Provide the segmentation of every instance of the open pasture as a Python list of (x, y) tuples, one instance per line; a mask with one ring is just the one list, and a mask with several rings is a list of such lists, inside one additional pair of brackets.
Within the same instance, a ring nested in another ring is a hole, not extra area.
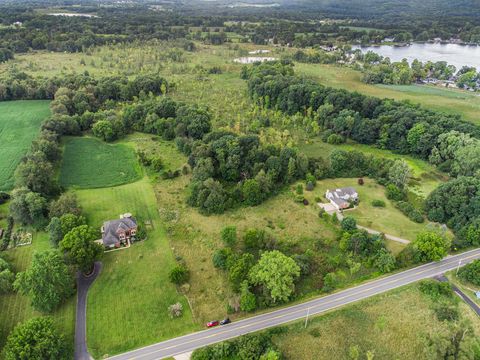
[(38, 134), (42, 121), (50, 115), (49, 105), (49, 101), (37, 101), (16, 101), (0, 102), (0, 190), (11, 190), (14, 185), (14, 172), (21, 159), (29, 150), (32, 142)]

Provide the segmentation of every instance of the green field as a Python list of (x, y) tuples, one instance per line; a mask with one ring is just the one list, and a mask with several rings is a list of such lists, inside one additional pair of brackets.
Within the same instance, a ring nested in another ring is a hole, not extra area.
[(49, 105), (49, 101), (10, 101), (8, 102), (0, 102), (0, 190), (11, 190), (14, 185), (13, 175), (15, 170), (21, 159), (29, 150), (32, 142), (38, 134), (42, 121), (50, 115)]
[[(429, 337), (441, 332), (446, 325), (437, 319), (432, 309), (433, 302), (418, 290), (418, 285), (414, 284), (347, 306), (341, 309), (322, 316), (313, 317), (309, 321), (306, 329), (304, 321), (300, 321), (282, 328), (278, 335), (274, 335), (273, 340), (283, 353), (287, 360), (332, 359), (347, 360), (356, 359), (350, 356), (350, 348), (357, 346), (361, 355), (357, 359), (367, 359), (366, 352), (371, 351), (374, 355), (374, 359), (400, 359), (405, 360), (430, 359), (440, 359), (427, 357), (424, 351)], [(460, 312), (463, 317), (470, 320), (476, 336), (480, 336), (480, 320), (470, 308), (462, 302), (460, 306)]]
[[(0, 295), (0, 349), (2, 348), (10, 331), (19, 323), (23, 322), (34, 317), (43, 315), (35, 311), (31, 306), (28, 298), (17, 293), (10, 293), (12, 294)], [(15, 272), (24, 271), (29, 265), (34, 251), (41, 251), (51, 248), (47, 233), (40, 233), (33, 233), (33, 240), (32, 245), (17, 248), (9, 250), (3, 253), (8, 261), (12, 263)], [(52, 314), (55, 323), (61, 332), (65, 335), (69, 345), (73, 348), (75, 318), (76, 296), (72, 296), (69, 300)], [(0, 352), (0, 359), (2, 357)]]
[(99, 188), (120, 185), (133, 182), (137, 180), (141, 177), (141, 171), (135, 157), (134, 151), (130, 148), (122, 144), (108, 144), (98, 139), (86, 137), (70, 137), (65, 139), (65, 147), (61, 169), (60, 180), (60, 184), (68, 188)]
[(471, 94), (464, 91), (419, 85), (399, 86), (387, 85), (372, 85), (366, 84), (361, 81), (362, 73), (347, 67), (341, 67), (330, 65), (296, 63), (295, 67), (297, 72), (308, 76), (316, 80), (325, 85), (337, 88), (342, 88), (352, 91), (356, 91), (363, 94), (383, 98), (391, 98), (397, 100), (408, 100), (422, 105), (433, 110), (441, 111), (451, 114), (460, 114), (467, 120), (479, 124), (480, 120), (479, 114), (480, 110), (480, 97)]
[[(186, 298), (177, 292), (176, 287), (169, 282), (168, 275), (175, 263), (165, 230), (160, 220), (154, 192), (148, 178), (129, 184), (106, 189), (78, 190), (76, 193), (89, 223), (93, 226), (99, 228), (104, 220), (119, 218), (120, 213), (131, 212), (141, 223), (149, 219), (153, 226), (148, 228), (148, 239), (127, 249), (115, 251), (106, 254), (103, 260), (103, 271), (90, 290), (88, 295), (87, 332), (89, 350), (94, 357), (99, 358), (106, 354), (110, 355), (187, 333), (197, 328), (192, 319), (192, 315)], [(171, 320), (168, 314), (168, 306), (179, 301), (183, 306), (184, 312), (181, 318)]]

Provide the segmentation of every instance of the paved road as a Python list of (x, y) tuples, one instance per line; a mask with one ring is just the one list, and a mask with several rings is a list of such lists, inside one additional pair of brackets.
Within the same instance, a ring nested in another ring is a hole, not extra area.
[(363, 284), (343, 291), (306, 302), (242, 320), (223, 326), (194, 333), (162, 342), (112, 357), (108, 360), (156, 360), (188, 352), (201, 347), (249, 333), (304, 318), (308, 315), (314, 315), (400, 287), (423, 279), (433, 277), (456, 268), (461, 260), (461, 264), (464, 265), (476, 259), (480, 259), (480, 248), (465, 253), (449, 257), (439, 262), (426, 264), (421, 266)]
[[(480, 306), (473, 301), (473, 300), (454, 284), (451, 284), (453, 291), (463, 300), (467, 303), (478, 316), (480, 316)], [(449, 280), (446, 276), (442, 275), (435, 278), (438, 279), (436, 280), (443, 282), (449, 282)]]
[(91, 360), (92, 358), (88, 352), (86, 344), (86, 303), (88, 290), (90, 286), (94, 281), (100, 272), (103, 264), (97, 261), (94, 266), (94, 270), (92, 274), (88, 276), (84, 276), (83, 274), (79, 273), (77, 277), (77, 302), (76, 315), (75, 338), (74, 360)]

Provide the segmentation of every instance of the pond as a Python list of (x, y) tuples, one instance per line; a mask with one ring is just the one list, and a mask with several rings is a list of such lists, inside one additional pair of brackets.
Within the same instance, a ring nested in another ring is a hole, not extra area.
[(480, 69), (480, 46), (468, 46), (455, 44), (425, 43), (415, 43), (408, 46), (398, 47), (388, 45), (364, 47), (353, 46), (353, 48), (360, 48), (364, 53), (371, 50), (385, 57), (389, 57), (393, 61), (400, 61), (405, 58), (410, 63), (415, 59), (425, 62), (430, 61), (434, 62), (441, 61), (445, 61), (449, 64), (454, 65), (458, 70), (463, 66), (471, 66)]

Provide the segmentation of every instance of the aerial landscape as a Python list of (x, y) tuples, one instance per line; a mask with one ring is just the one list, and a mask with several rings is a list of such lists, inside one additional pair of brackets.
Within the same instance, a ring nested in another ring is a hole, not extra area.
[(208, 360), (387, 359), (480, 360), (480, 15), (480, 2), (471, 0), (1, 0), (0, 5), (0, 360), (177, 359)]

